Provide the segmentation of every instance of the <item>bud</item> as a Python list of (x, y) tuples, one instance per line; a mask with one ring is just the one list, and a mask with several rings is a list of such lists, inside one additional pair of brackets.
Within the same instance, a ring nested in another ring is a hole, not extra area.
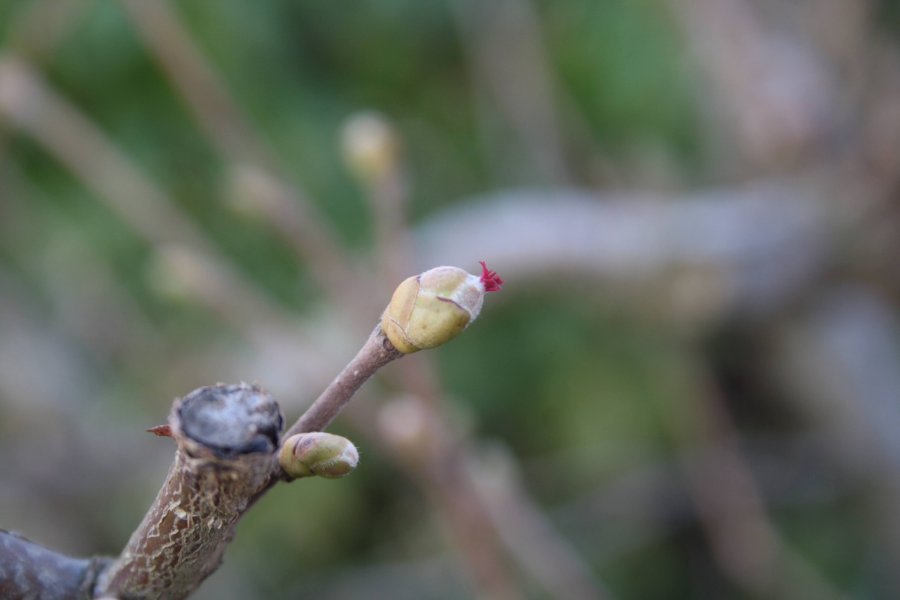
[(251, 164), (238, 164), (231, 171), (225, 196), (226, 204), (237, 214), (248, 219), (263, 220), (267, 218), (277, 218), (281, 211), (286, 193), (279, 181), (266, 170)]
[(485, 262), (481, 260), (483, 271), (481, 277), (472, 275), (457, 267), (444, 266), (435, 268), (405, 280), (396, 289), (382, 317), (382, 328), (388, 338), (400, 352), (409, 353), (438, 346), (454, 338), (466, 328), (480, 314), (485, 292), (500, 291), (503, 280), (493, 271), (487, 268)]
[(279, 456), (279, 462), (282, 468), (289, 477), (296, 478), (311, 476), (318, 476), (326, 478), (337, 478), (345, 476), (355, 469), (359, 461), (358, 450), (351, 441), (343, 437), (323, 432), (312, 432), (293, 435), (283, 443)]
[(210, 290), (219, 287), (219, 275), (215, 264), (211, 262), (199, 252), (185, 245), (173, 243), (159, 246), (148, 264), (146, 275), (150, 285), (159, 294), (173, 301), (191, 301), (204, 296)]
[(382, 180), (397, 168), (400, 144), (394, 131), (389, 122), (379, 113), (372, 111), (367, 111), (356, 114), (346, 121), (341, 133), (343, 156), (346, 164), (356, 177), (368, 184)]

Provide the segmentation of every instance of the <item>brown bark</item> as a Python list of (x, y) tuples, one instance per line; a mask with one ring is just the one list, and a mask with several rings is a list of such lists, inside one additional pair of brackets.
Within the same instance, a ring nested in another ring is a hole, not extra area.
[(220, 565), (225, 548), (234, 536), (237, 523), (258, 493), (265, 488), (273, 474), (279, 434), (283, 425), (283, 419), (277, 404), (266, 392), (253, 385), (219, 385), (198, 389), (174, 404), (169, 420), (172, 435), (178, 446), (175, 458), (162, 489), (121, 555), (100, 576), (94, 595), (122, 598), (185, 598)]

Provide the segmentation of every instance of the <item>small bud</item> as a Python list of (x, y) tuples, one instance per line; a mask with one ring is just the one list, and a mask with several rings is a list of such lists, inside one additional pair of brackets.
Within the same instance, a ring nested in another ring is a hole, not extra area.
[(268, 217), (279, 215), (286, 193), (281, 184), (275, 177), (265, 170), (252, 164), (238, 164), (231, 171), (225, 195), (226, 204), (237, 214), (248, 219), (264, 220)]
[(170, 425), (166, 424), (152, 427), (146, 430), (147, 432), (152, 433), (158, 437), (173, 437), (172, 431)]
[(375, 423), (380, 435), (389, 444), (399, 450), (404, 457), (415, 457), (423, 454), (422, 449), (437, 437), (429, 414), (419, 399), (411, 396), (407, 396), (389, 401), (383, 405), (378, 412)]
[(174, 243), (159, 246), (148, 264), (146, 274), (148, 282), (155, 291), (167, 299), (180, 302), (193, 301), (203, 297), (208, 291), (219, 287), (220, 275), (216, 265), (207, 259), (204, 255), (185, 245)]
[(356, 177), (368, 184), (382, 180), (397, 168), (400, 143), (392, 127), (385, 117), (374, 111), (359, 112), (349, 118), (344, 125), (341, 134), (343, 156), (346, 164)]
[(388, 338), (400, 352), (409, 353), (438, 346), (454, 338), (476, 319), (481, 310), (485, 292), (500, 291), (503, 280), (482, 261), (482, 276), (472, 275), (457, 267), (444, 266), (435, 268), (405, 280), (396, 289), (382, 317), (382, 328)]
[(326, 478), (337, 478), (345, 476), (355, 469), (359, 461), (358, 450), (352, 442), (344, 437), (322, 432), (312, 432), (293, 435), (286, 440), (282, 446), (279, 457), (279, 463), (287, 475), (292, 478), (306, 477), (315, 475)]

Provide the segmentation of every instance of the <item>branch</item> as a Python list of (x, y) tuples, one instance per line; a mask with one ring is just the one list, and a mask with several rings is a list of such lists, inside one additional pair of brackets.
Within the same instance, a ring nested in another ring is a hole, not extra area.
[(65, 600), (90, 598), (90, 591), (99, 568), (104, 564), (104, 559), (75, 559), (52, 551), (14, 532), (0, 530), (0, 598), (39, 598), (43, 600)]
[[(293, 438), (296, 434), (320, 431), (329, 424), (364, 382), (381, 367), (406, 353), (439, 346), (459, 334), (479, 313), (485, 292), (499, 290), (503, 280), (483, 264), (480, 278), (455, 267), (438, 267), (404, 281), (398, 286), (379, 323), (353, 359), (282, 438), (284, 420), (277, 402), (261, 388), (245, 384), (205, 386), (174, 402), (167, 424), (149, 430), (158, 435), (173, 438), (177, 445), (175, 458), (161, 490), (120, 556), (94, 577), (90, 561), (80, 561), (45, 552), (13, 552), (14, 578), (25, 572), (22, 584), (1, 597), (32, 597), (27, 589), (40, 589), (40, 577), (55, 570), (42, 566), (42, 562), (57, 563), (67, 590), (51, 598), (75, 598), (74, 585), (84, 597), (146, 598), (184, 599), (216, 570), (243, 514), (277, 482), (309, 475), (339, 477), (351, 471), (359, 457), (349, 441), (324, 434), (315, 440)], [(0, 542), (22, 544), (15, 536)], [(16, 562), (28, 562), (24, 568), (15, 568)]]
[(162, 488), (123, 552), (99, 577), (94, 593), (96, 597), (144, 598), (148, 597), (185, 598), (220, 566), (225, 549), (234, 536), (239, 519), (257, 500), (280, 480), (289, 480), (276, 459), (282, 442), (293, 434), (321, 430), (337, 415), (363, 383), (382, 366), (402, 355), (385, 336), (379, 324), (358, 353), (290, 430), (282, 438), (283, 417), (276, 401), (261, 388), (244, 384), (203, 387), (174, 402), (167, 425), (152, 429), (155, 434), (174, 438), (178, 446), (175, 458)]
[(250, 504), (250, 500), (269, 483), (283, 420), (279, 407), (270, 395), (255, 385), (218, 385), (199, 389), (173, 404), (167, 431), (161, 432), (174, 438), (178, 446), (174, 460), (162, 489), (122, 553), (100, 577), (95, 595), (131, 598), (185, 598), (220, 565), (225, 548), (234, 537), (236, 524)]
[(157, 63), (212, 145), (233, 169), (266, 180), (268, 206), (263, 206), (274, 232), (283, 238), (324, 287), (343, 298), (350, 282), (355, 280), (351, 259), (338, 242), (338, 238), (332, 227), (303, 191), (295, 184), (290, 184), (281, 166), (248, 120), (214, 67), (193, 40), (177, 11), (164, 2), (147, 2), (140, 0), (126, 0), (122, 5), (151, 58)]
[(295, 434), (323, 430), (349, 401), (362, 384), (380, 368), (403, 355), (387, 338), (379, 323), (375, 328), (358, 353), (328, 386), (310, 407), (284, 435), (283, 440)]

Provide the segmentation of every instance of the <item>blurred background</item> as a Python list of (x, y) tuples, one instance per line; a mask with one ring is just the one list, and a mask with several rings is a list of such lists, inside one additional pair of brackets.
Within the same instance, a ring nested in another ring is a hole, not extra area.
[(196, 593), (198, 599), (299, 598), (900, 598), (900, 204), (900, 7), (891, 0), (495, 0), (308, 2), (289, 1), (2, 0), (0, 21), (0, 525), (71, 555), (118, 554), (159, 488), (172, 456), (171, 443), (143, 431), (164, 422), (173, 398), (218, 381), (260, 383), (272, 391), (292, 423), (367, 337), (397, 281), (432, 266), (451, 263), (477, 273), (482, 258), (508, 282), (466, 334), (444, 348), (404, 358), (383, 370), (333, 426), (361, 447), (362, 466), (345, 481), (301, 481), (272, 491), (247, 515), (221, 569)]

